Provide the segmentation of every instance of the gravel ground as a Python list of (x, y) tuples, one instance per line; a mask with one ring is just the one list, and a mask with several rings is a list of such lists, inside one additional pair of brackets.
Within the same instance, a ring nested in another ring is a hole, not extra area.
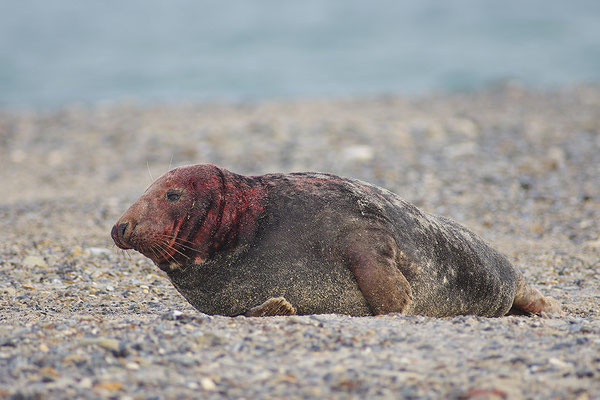
[[(371, 398), (600, 398), (600, 235), (600, 88), (585, 87), (535, 93), (510, 86), (477, 93), (409, 99), (387, 97), (330, 101), (326, 100), (165, 106), (107, 104), (94, 107), (74, 106), (52, 112), (0, 110), (0, 398)], [(254, 174), (282, 171), (323, 171), (363, 179), (392, 190), (426, 210), (448, 216), (470, 227), (507, 255), (543, 293), (557, 298), (567, 310), (562, 318), (517, 317), (487, 318), (464, 316), (445, 319), (393, 316), (359, 318), (330, 315), (260, 318), (206, 316), (195, 311), (181, 298), (159, 269), (138, 254), (118, 250), (108, 237), (111, 226), (152, 180), (172, 166), (209, 161), (236, 172)]]

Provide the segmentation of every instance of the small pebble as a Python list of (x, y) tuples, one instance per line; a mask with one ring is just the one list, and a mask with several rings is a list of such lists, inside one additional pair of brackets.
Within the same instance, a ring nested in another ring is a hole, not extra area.
[(30, 268), (35, 267), (47, 267), (47, 264), (45, 260), (40, 256), (35, 255), (32, 255), (25, 257), (22, 262), (22, 266)]
[(218, 389), (213, 380), (207, 377), (204, 377), (200, 379), (200, 384), (204, 390), (211, 391)]

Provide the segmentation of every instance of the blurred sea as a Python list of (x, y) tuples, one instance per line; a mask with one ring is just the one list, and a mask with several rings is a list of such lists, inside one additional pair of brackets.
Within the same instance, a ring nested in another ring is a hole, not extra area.
[(244, 101), (257, 99), (299, 97), (329, 97), (384, 94), (420, 94), (436, 91), (466, 91), (510, 81), (537, 88), (600, 82), (600, 1), (504, 0), (409, 1), (319, 0), (288, 1), (112, 0), (97, 1), (81, 0), (0, 0), (0, 107), (57, 107), (70, 103), (95, 103), (101, 101), (174, 102), (208, 100)]

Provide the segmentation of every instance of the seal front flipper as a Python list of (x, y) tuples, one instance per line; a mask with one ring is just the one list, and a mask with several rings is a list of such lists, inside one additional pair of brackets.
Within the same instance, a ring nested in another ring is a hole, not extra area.
[(396, 243), (391, 235), (383, 229), (374, 228), (372, 229), (360, 230), (352, 232), (345, 241), (346, 245), (345, 253), (347, 265), (354, 275), (361, 291), (375, 315), (394, 313), (402, 313), (412, 301), (412, 290), (410, 284), (397, 267), (397, 260), (398, 252)]
[(278, 297), (276, 298), (271, 298), (266, 301), (262, 304), (258, 306), (252, 308), (244, 314), (247, 317), (281, 316), (295, 315), (296, 311), (294, 307), (283, 297)]

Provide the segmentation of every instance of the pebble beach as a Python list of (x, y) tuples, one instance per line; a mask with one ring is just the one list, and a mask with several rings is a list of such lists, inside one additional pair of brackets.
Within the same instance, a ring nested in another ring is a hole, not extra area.
[[(538, 92), (508, 85), (478, 92), (405, 98), (389, 96), (328, 100), (287, 100), (246, 103), (213, 103), (162, 105), (113, 104), (75, 105), (49, 111), (0, 109), (0, 399), (82, 398), (139, 399), (221, 398), (436, 399), (600, 399), (600, 88), (585, 86)], [(253, 318), (210, 316), (197, 312), (176, 291), (162, 272), (140, 254), (118, 250), (110, 238), (111, 226), (152, 181), (173, 166), (210, 162), (238, 173), (253, 175), (275, 172), (320, 171), (364, 180), (391, 190), (426, 211), (450, 217), (473, 230), (506, 255), (544, 295), (555, 297), (563, 306), (565, 315), (546, 318), (535, 316), (430, 318), (421, 316), (354, 317), (334, 315)]]

